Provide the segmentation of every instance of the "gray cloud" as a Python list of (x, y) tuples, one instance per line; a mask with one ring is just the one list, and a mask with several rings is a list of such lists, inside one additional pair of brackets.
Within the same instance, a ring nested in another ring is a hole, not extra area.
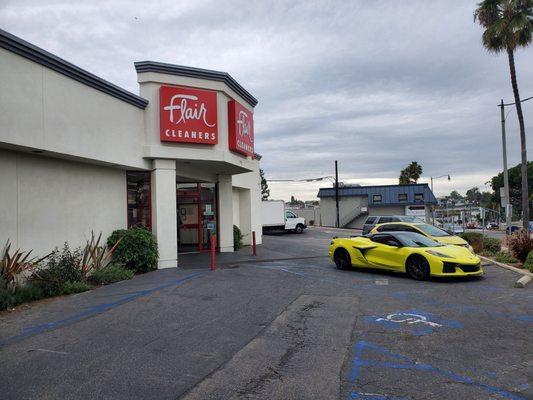
[[(237, 1), (159, 1), (145, 2), (117, 1), (94, 2), (50, 1), (6, 1), (0, 7), (0, 26), (9, 31), (131, 91), (138, 92), (132, 62), (146, 59), (228, 71), (261, 101), (255, 112), (257, 149), (264, 157), (262, 161), (267, 177), (289, 179), (332, 174), (333, 159), (339, 159), (343, 180), (369, 183), (395, 182), (401, 168), (414, 159), (424, 166), (425, 176), (450, 173), (453, 181), (439, 183), (437, 192), (480, 186), (501, 169), (499, 112), (496, 105), (502, 97), (511, 102), (512, 96), (506, 57), (487, 54), (480, 44), (481, 29), (473, 23), (472, 13), (477, 1), (424, 0), (384, 1), (291, 1), (259, 2)], [(533, 96), (532, 51), (528, 49), (517, 54), (519, 81), (522, 97)], [(318, 184), (273, 184), (273, 196), (287, 198), (292, 193), (304, 197), (314, 197)], [(508, 125), (510, 166), (519, 162), (519, 140), (515, 113), (510, 113)], [(524, 106), (527, 129), (532, 130), (533, 102)], [(533, 151), (530, 139), (528, 151)]]

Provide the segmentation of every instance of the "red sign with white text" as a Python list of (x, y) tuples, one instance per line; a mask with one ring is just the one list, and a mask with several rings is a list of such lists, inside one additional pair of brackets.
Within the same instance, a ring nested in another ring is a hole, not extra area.
[(179, 142), (209, 144), (216, 144), (218, 141), (217, 96), (216, 92), (191, 88), (170, 86), (160, 86), (160, 140), (164, 142)]
[(230, 150), (249, 156), (253, 158), (254, 154), (254, 136), (253, 113), (247, 109), (235, 100), (231, 100), (228, 104), (228, 116), (229, 138), (229, 146)]

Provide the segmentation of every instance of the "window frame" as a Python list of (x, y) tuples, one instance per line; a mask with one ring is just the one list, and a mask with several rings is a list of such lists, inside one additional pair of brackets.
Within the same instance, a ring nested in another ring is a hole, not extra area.
[[(373, 205), (374, 204), (381, 204), (382, 202), (382, 195), (380, 194), (374, 194), (372, 198)], [(379, 201), (376, 200), (376, 198), (379, 198)]]
[[(367, 218), (365, 222), (365, 225), (375, 225), (377, 220), (378, 220), (378, 217), (376, 216), (371, 216), (367, 217)], [(373, 219), (370, 221), (368, 220)]]
[[(290, 210), (286, 210), (285, 212), (285, 216), (286, 220), (288, 218), (298, 218), (296, 214), (295, 214), (291, 211)], [(289, 214), (293, 215), (289, 217), (288, 214)]]
[(398, 196), (398, 202), (400, 203), (404, 203), (408, 202), (408, 194), (406, 193), (399, 193)]
[[(402, 243), (392, 235), (388, 234), (375, 234), (371, 239), (372, 242), (382, 244), (391, 247), (401, 247)], [(382, 238), (386, 239), (388, 242), (391, 241), (396, 242), (397, 246), (390, 245), (390, 244), (379, 241), (373, 240), (377, 237), (378, 239)]]
[[(144, 227), (151, 232), (152, 230), (152, 179), (150, 171), (146, 171), (128, 170), (126, 173), (126, 203), (127, 225), (128, 228), (138, 226), (139, 215), (137, 210), (137, 223), (134, 224), (130, 212), (129, 194), (130, 190), (128, 187), (129, 177), (130, 174), (144, 174), (146, 179), (147, 187), (148, 185), (146, 202), (141, 208), (146, 214), (146, 224)], [(131, 208), (138, 208), (137, 204), (136, 206)]]

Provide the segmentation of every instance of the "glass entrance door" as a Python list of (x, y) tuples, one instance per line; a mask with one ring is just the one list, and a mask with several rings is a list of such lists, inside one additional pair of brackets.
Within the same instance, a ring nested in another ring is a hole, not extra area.
[(210, 237), (217, 234), (217, 198), (216, 185), (208, 183), (178, 183), (176, 192), (177, 214), (177, 224), (178, 252), (182, 253), (187, 252), (208, 251), (210, 248)]

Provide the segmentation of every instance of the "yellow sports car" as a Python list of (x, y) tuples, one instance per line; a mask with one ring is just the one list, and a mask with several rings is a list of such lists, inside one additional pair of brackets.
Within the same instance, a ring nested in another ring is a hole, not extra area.
[(389, 232), (410, 232), (419, 233), (441, 244), (462, 246), (473, 250), (465, 240), (458, 236), (450, 234), (444, 230), (429, 224), (423, 223), (416, 223), (396, 222), (394, 223), (385, 223), (376, 225), (371, 231), (370, 234), (388, 231)]
[(339, 269), (347, 269), (353, 266), (376, 268), (407, 273), (412, 278), (418, 280), (424, 280), (432, 276), (483, 276), (480, 259), (466, 248), (453, 245), (442, 245), (423, 235), (411, 232), (382, 232), (363, 237), (341, 238), (334, 238), (331, 242), (329, 249), (329, 256)]

